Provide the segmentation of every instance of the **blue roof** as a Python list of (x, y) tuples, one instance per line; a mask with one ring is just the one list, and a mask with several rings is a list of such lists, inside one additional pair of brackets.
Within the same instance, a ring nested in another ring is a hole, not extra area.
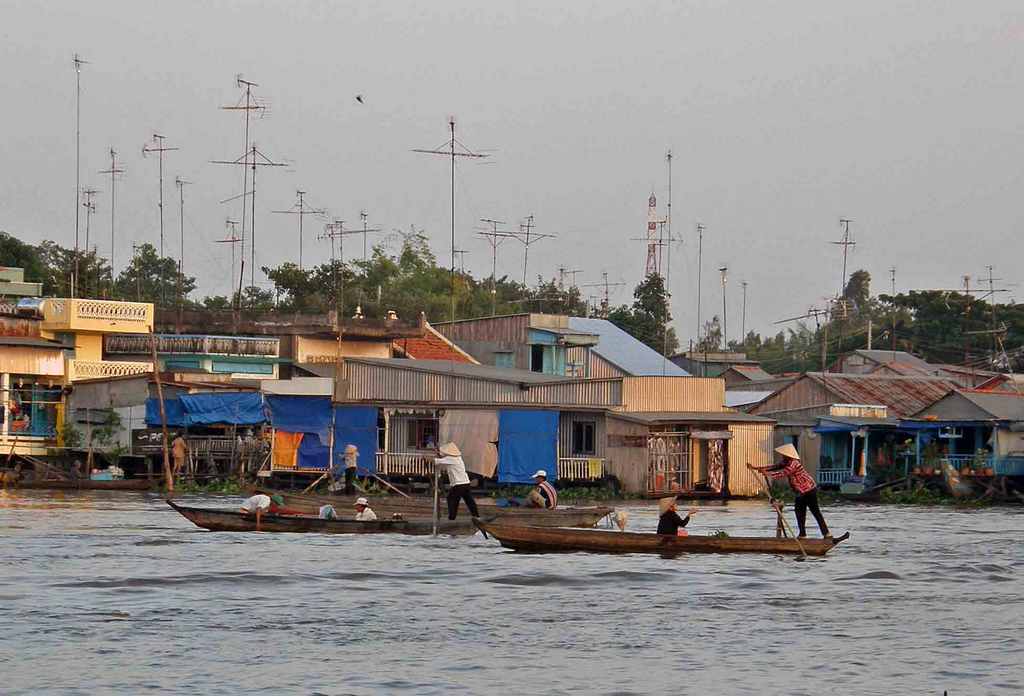
[(691, 376), (687, 372), (667, 359), (608, 320), (592, 318), (568, 317), (569, 328), (575, 331), (595, 334), (599, 336), (598, 344), (590, 349), (598, 355), (631, 376), (673, 376), (682, 377)]

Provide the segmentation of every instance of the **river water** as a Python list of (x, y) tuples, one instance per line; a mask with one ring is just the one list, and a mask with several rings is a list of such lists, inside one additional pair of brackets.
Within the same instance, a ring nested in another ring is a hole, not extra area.
[[(1024, 691), (1024, 509), (961, 510), (860, 505), (837, 506), (824, 510), (833, 530), (852, 530), (853, 538), (824, 559), (809, 560), (753, 555), (683, 557), (513, 554), (486, 539), (208, 533), (197, 529), (153, 496), (108, 492), (72, 493), (0, 492), (0, 693), (107, 693), (526, 694), (943, 694), (1018, 694)], [(734, 535), (773, 533), (773, 517), (763, 503), (749, 502), (707, 508), (690, 523), (693, 531), (723, 529)], [(654, 507), (630, 508), (630, 530), (654, 530)], [(233, 507), (235, 498), (185, 497), (186, 504)]]

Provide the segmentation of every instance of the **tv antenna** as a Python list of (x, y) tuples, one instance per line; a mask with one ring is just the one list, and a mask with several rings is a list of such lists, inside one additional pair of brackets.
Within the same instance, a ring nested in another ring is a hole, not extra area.
[(840, 289), (839, 296), (845, 300), (845, 295), (847, 279), (847, 260), (849, 248), (856, 245), (856, 242), (851, 240), (850, 236), (849, 227), (852, 220), (850, 219), (841, 218), (839, 222), (843, 229), (843, 238), (837, 241), (830, 242), (830, 244), (841, 246), (843, 247), (843, 259), (842, 282)]
[(152, 144), (147, 143), (143, 145), (142, 150), (143, 158), (151, 153), (157, 153), (158, 157), (159, 193), (158, 199), (159, 219), (159, 252), (161, 260), (164, 256), (164, 227), (163, 204), (163, 164), (164, 152), (179, 150), (181, 148), (173, 147), (168, 147), (164, 145), (165, 136), (160, 134), (154, 133), (152, 137)]
[(565, 276), (571, 276), (571, 283), (570, 287), (576, 287), (576, 275), (582, 272), (582, 269), (570, 269), (563, 265), (558, 267), (559, 280), (558, 283), (560, 291), (565, 289)]
[[(90, 247), (90, 240), (91, 218), (96, 210), (96, 205), (93, 197), (100, 191), (90, 187), (82, 189), (82, 206), (86, 212), (85, 249), (85, 253), (88, 255)], [(84, 291), (87, 295), (89, 290), (86, 282), (84, 285)], [(97, 285), (100, 280), (97, 276)]]
[(227, 218), (225, 221), (225, 226), (228, 231), (228, 236), (223, 239), (216, 240), (216, 243), (221, 243), (230, 244), (231, 252), (231, 274), (229, 278), (229, 292), (233, 293), (234, 289), (235, 265), (235, 246), (243, 240), (238, 234), (238, 221)]
[(111, 206), (110, 211), (110, 270), (109, 268), (110, 276), (111, 298), (114, 296), (114, 285), (115, 271), (114, 267), (115, 259), (115, 249), (116, 245), (115, 238), (115, 186), (118, 175), (125, 173), (124, 169), (118, 166), (116, 159), (117, 154), (112, 146), (109, 150), (110, 160), (110, 169), (102, 170), (98, 173), (110, 175)]
[[(137, 301), (142, 302), (141, 281), (142, 276), (141, 271), (141, 263), (136, 264), (135, 270), (137, 290)], [(145, 244), (141, 245), (133, 242), (132, 247), (133, 256), (135, 259), (139, 259), (139, 252), (141, 252), (145, 246)]]
[[(320, 238), (330, 240), (331, 246), (331, 258), (332, 274), (334, 282), (335, 309), (337, 313), (337, 318), (340, 328), (341, 322), (341, 313), (344, 309), (344, 252), (343, 247), (344, 237), (349, 235), (360, 234), (362, 230), (344, 230), (344, 220), (335, 219), (334, 221), (326, 224)], [(338, 240), (340, 263), (336, 260), (335, 251), (335, 239)], [(340, 282), (338, 276), (338, 265), (342, 266)]]
[(512, 233), (498, 229), (498, 225), (504, 225), (504, 221), (487, 218), (481, 218), (480, 221), (491, 226), (491, 230), (482, 230), (477, 232), (477, 235), (486, 239), (490, 245), (492, 250), (492, 267), (491, 282), (492, 316), (496, 316), (496, 300), (497, 296), (496, 285), (496, 265), (497, 251), (498, 247), (508, 239), (515, 239), (516, 235)]
[(76, 297), (79, 268), (80, 197), (81, 193), (80, 141), (81, 87), (81, 66), (90, 63), (75, 53), (73, 57), (73, 63), (76, 74), (76, 199), (75, 216), (74, 257), (72, 275), (69, 290), (72, 298)]
[(304, 201), (305, 191), (301, 190), (296, 190), (297, 201), (289, 210), (274, 210), (273, 213), (284, 214), (292, 214), (298, 216), (298, 227), (299, 253), (298, 257), (300, 270), (303, 270), (303, 225), (304, 217), (308, 215), (322, 216), (326, 214), (326, 210), (307, 207)]
[(364, 210), (360, 211), (360, 216), (363, 226), (362, 230), (363, 240), (363, 260), (364, 262), (368, 260), (367, 249), (367, 234), (370, 232), (376, 233), (382, 231), (382, 228), (376, 227), (372, 228), (368, 227), (368, 213)]
[(465, 249), (456, 249), (455, 252), (459, 257), (460, 261), (460, 273), (464, 275), (465, 273), (465, 255), (470, 252)]
[(455, 302), (455, 256), (456, 252), (455, 237), (455, 173), (456, 159), (460, 157), (474, 159), (481, 159), (490, 156), (486, 154), (474, 152), (456, 139), (455, 132), (455, 116), (449, 116), (450, 139), (434, 149), (413, 149), (412, 152), (445, 156), (450, 158), (451, 213), (451, 266), (450, 271), (451, 287), (450, 291), (451, 303), (450, 319), (453, 323), (456, 319)]
[(602, 318), (607, 318), (610, 311), (610, 291), (612, 287), (624, 286), (626, 282), (609, 282), (608, 276), (608, 272), (602, 272), (602, 282), (587, 284), (580, 286), (586, 288), (603, 288), (603, 292), (600, 309), (598, 313)]
[(184, 187), (193, 183), (180, 177), (175, 177), (175, 184), (179, 192), (179, 213), (180, 235), (180, 248), (178, 264), (177, 292), (178, 298), (179, 320), (180, 323), (180, 315), (182, 310), (183, 296), (182, 288), (183, 284), (184, 231)]
[(531, 214), (525, 218), (524, 222), (520, 223), (520, 234), (516, 237), (524, 246), (523, 285), (526, 286), (527, 282), (528, 252), (531, 245), (541, 240), (556, 237), (556, 235), (539, 233), (532, 232), (534, 225), (534, 216)]
[[(796, 316), (773, 322), (776, 325), (811, 318), (815, 319), (816, 331), (820, 336), (821, 371), (825, 372), (827, 367), (828, 353), (828, 310), (812, 307), (811, 306), (804, 315)], [(822, 332), (822, 325), (819, 321), (823, 318), (825, 319), (824, 329)]]

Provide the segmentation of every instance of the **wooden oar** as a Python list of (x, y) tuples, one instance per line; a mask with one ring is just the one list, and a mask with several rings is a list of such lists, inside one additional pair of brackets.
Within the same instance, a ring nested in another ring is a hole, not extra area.
[(806, 559), (808, 555), (799, 537), (793, 533), (792, 529), (786, 520), (782, 512), (780, 503), (772, 495), (770, 485), (767, 476), (762, 473), (761, 476), (766, 494), (768, 495), (770, 505), (775, 509), (779, 521), (788, 533), (797, 543), (803, 558)]
[(376, 474), (365, 469), (360, 468), (359, 471), (365, 475), (373, 478), (383, 484), (388, 488), (406, 498), (410, 498), (410, 496), (377, 475)]
[(328, 471), (323, 474), (318, 478), (315, 481), (302, 491), (302, 494), (305, 494), (316, 487), (324, 478), (328, 477), (330, 472)]

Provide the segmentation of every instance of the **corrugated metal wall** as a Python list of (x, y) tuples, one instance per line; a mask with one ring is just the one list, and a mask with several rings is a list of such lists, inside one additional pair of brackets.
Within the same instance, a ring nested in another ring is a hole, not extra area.
[(607, 436), (606, 461), (605, 469), (608, 474), (616, 477), (624, 492), (636, 494), (645, 492), (647, 487), (647, 466), (648, 456), (647, 439), (648, 429), (646, 425), (624, 420), (612, 416), (607, 418), (606, 427)]
[(725, 397), (724, 380), (715, 378), (677, 377), (645, 376), (647, 377), (623, 377), (623, 402), (627, 412), (677, 411), (722, 412), (726, 410), (724, 404)]
[[(572, 457), (586, 457), (601, 458), (605, 457), (607, 436), (606, 435), (606, 418), (604, 414), (595, 412), (588, 413), (584, 412), (560, 412), (559, 428), (558, 456), (567, 458)], [(572, 449), (573, 427), (574, 422), (595, 422), (595, 453), (590, 455), (574, 454)]]
[(622, 404), (622, 384), (620, 380), (586, 380), (531, 384), (525, 389), (518, 384), (450, 374), (437, 373), (351, 361), (346, 363), (347, 377), (347, 393), (336, 395), (337, 401), (414, 403), (558, 405), (576, 405), (590, 407), (616, 407)]
[[(834, 403), (837, 399), (815, 381), (804, 376), (789, 386), (770, 396), (752, 409), (751, 413), (758, 415), (770, 415), (774, 413), (790, 411), (812, 407), (823, 407), (826, 414), (828, 404)], [(817, 409), (813, 413), (821, 413)]]
[(758, 495), (763, 490), (759, 480), (760, 475), (747, 469), (746, 463), (762, 466), (771, 464), (773, 459), (772, 450), (774, 446), (773, 439), (773, 423), (735, 423), (729, 425), (729, 430), (733, 433), (733, 437), (729, 442), (729, 490), (732, 495), (747, 496)]

